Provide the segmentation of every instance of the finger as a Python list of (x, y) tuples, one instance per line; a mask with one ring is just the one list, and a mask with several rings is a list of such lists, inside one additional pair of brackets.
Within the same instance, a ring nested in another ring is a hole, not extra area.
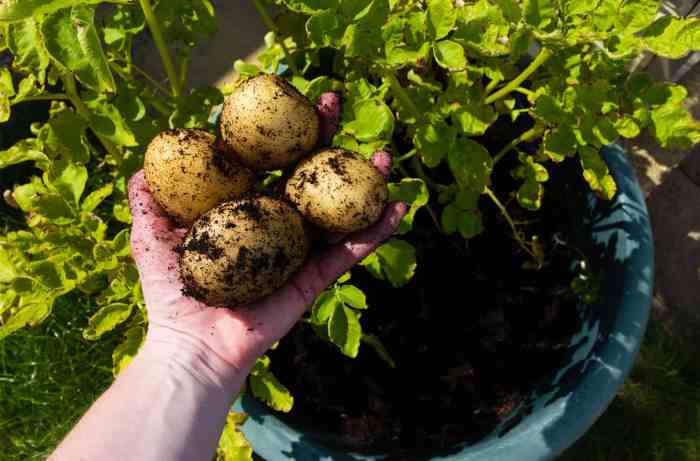
[(132, 219), (131, 242), (133, 256), (142, 275), (176, 273), (178, 256), (174, 249), (182, 240), (185, 230), (177, 228), (174, 223), (157, 203), (151, 194), (145, 179), (143, 171), (139, 171), (130, 179), (128, 188)]
[(371, 161), (377, 170), (387, 179), (391, 171), (392, 163), (392, 158), (391, 154), (383, 150), (378, 150), (371, 156)]
[(316, 108), (320, 123), (319, 127), (320, 135), (319, 142), (323, 145), (329, 145), (339, 128), (341, 111), (342, 106), (340, 96), (333, 92), (325, 92), (319, 97)]
[(379, 221), (369, 228), (349, 236), (342, 242), (332, 246), (310, 260), (293, 280), (293, 284), (301, 293), (305, 306), (311, 303), (321, 291), (373, 251), (396, 230), (401, 220), (407, 211), (407, 206), (401, 201), (388, 205)]

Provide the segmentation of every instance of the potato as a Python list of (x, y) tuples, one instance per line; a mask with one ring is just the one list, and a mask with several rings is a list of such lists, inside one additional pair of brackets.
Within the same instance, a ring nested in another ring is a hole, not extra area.
[(379, 219), (388, 201), (388, 189), (385, 179), (373, 165), (359, 154), (340, 149), (326, 149), (300, 162), (285, 186), (285, 197), (294, 204), (306, 219), (318, 226), (331, 232), (350, 233), (368, 227)]
[(162, 132), (152, 140), (146, 151), (144, 165), (145, 176), (151, 192), (156, 200), (170, 216), (183, 225), (189, 225), (199, 216), (224, 201), (239, 197), (253, 187), (255, 179), (253, 173), (242, 165), (229, 154), (220, 150), (215, 147), (215, 136), (205, 130), (193, 129), (176, 129)]
[(242, 163), (257, 171), (283, 168), (293, 163), (315, 146), (319, 137), (319, 119), (314, 107), (308, 100), (283, 78), (271, 75), (259, 75), (243, 82), (225, 100), (220, 119), (220, 129), (222, 138), (227, 147), (235, 153)]
[(228, 202), (222, 204), (205, 214), (194, 223), (180, 248), (180, 272), (185, 288), (185, 293), (212, 306), (239, 306), (251, 303), (277, 290), (300, 268), (307, 256), (310, 244), (306, 234), (302, 217), (292, 206), (280, 200), (261, 196)]

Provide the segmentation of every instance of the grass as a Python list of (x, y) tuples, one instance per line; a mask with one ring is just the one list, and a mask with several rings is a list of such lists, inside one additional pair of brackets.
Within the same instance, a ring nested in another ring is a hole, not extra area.
[(560, 457), (560, 461), (700, 461), (700, 370), (692, 362), (698, 363), (692, 356), (679, 352), (669, 337), (653, 326), (648, 333), (633, 372), (609, 408), (584, 437)]
[(75, 315), (76, 310), (90, 309), (85, 300), (76, 295), (57, 303), (53, 313), (43, 325), (30, 330), (23, 330), (0, 342), (0, 457), (3, 461), (36, 460), (44, 459), (60, 441), (89, 406), (112, 381), (111, 354), (119, 339), (118, 335), (111, 335), (97, 342), (88, 342), (82, 338), (82, 326), (75, 318), (87, 319), (87, 315)]

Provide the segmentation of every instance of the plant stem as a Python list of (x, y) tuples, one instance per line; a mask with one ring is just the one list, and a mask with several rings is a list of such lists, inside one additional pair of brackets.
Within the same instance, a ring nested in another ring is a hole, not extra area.
[[(73, 73), (63, 74), (61, 78), (66, 94), (73, 105), (77, 113), (90, 125), (91, 123), (91, 114), (89, 109), (85, 104), (78, 93), (77, 86)], [(91, 128), (96, 137), (97, 137), (107, 152), (111, 154), (115, 159), (122, 159), (122, 154), (118, 147), (111, 141)]]
[(417, 153), (417, 151), (418, 150), (414, 149), (403, 155), (394, 159), (395, 162), (400, 163), (410, 158), (415, 156)]
[(393, 73), (388, 72), (384, 75), (389, 82), (394, 97), (401, 101), (401, 102), (409, 111), (413, 117), (417, 120), (421, 118), (421, 114), (418, 108), (410, 98), (405, 90), (401, 85)]
[(514, 91), (522, 94), (526, 95), (528, 98), (533, 97), (537, 94), (536, 93), (530, 90), (523, 87), (517, 87), (519, 88), (515, 88)]
[(493, 163), (495, 164), (499, 161), (509, 152), (521, 143), (531, 141), (539, 137), (543, 133), (544, 129), (541, 125), (535, 125), (534, 127), (520, 135), (520, 136), (512, 141), (500, 151), (494, 158)]
[(179, 79), (181, 87), (185, 88), (186, 86), (190, 61), (190, 57), (189, 55), (181, 60), (179, 64), (180, 64), (180, 70)]
[(20, 100), (12, 103), (12, 105), (18, 104), (24, 102), (34, 101), (53, 100), (68, 100), (70, 99), (67, 94), (61, 93), (56, 94), (45, 94), (34, 96), (30, 96), (23, 98)]
[[(277, 35), (279, 35), (279, 30), (260, 0), (254, 0), (254, 5), (266, 27)], [(302, 75), (292, 59), (291, 54), (289, 50), (284, 42), (284, 38), (279, 37), (279, 42), (282, 48), (289, 66), (295, 75)]]
[(488, 96), (485, 101), (486, 104), (490, 104), (506, 96), (516, 89), (552, 56), (552, 52), (546, 48), (542, 48), (537, 56), (522, 72), (522, 73), (504, 87)]
[(175, 98), (179, 98), (182, 92), (179, 77), (177, 73), (163, 36), (158, 19), (155, 17), (150, 0), (138, 0), (144, 13), (145, 19), (148, 25), (164, 66), (171, 88), (172, 93)]
[(490, 188), (486, 187), (485, 190), (486, 195), (490, 198), (500, 211), (508, 223), (516, 240), (521, 248), (528, 254), (532, 257), (536, 259), (536, 257), (532, 251), (528, 248), (526, 243), (517, 229), (515, 224), (504, 205), (500, 201)]

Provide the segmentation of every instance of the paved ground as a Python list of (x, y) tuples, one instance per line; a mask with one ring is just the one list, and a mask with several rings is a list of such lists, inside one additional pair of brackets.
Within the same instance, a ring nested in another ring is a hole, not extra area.
[[(676, 331), (679, 336), (700, 337), (700, 328), (695, 327), (700, 324), (700, 146), (689, 152), (666, 151), (656, 146), (649, 137), (644, 135), (637, 139), (626, 142), (630, 158), (638, 173), (640, 183), (647, 196), (654, 229), (656, 252), (657, 299), (654, 308), (657, 319)], [(235, 8), (227, 7), (230, 3), (225, 0), (214, 0), (220, 30), (207, 42), (201, 45), (193, 55), (192, 68), (189, 81), (190, 85), (214, 84), (219, 85), (234, 79), (233, 62), (239, 58), (249, 58), (255, 54), (266, 31), (250, 1), (238, 1)], [(689, 104), (700, 121), (700, 63), (680, 82), (688, 86), (691, 96)], [(660, 77), (672, 75), (682, 63), (652, 61), (648, 69)], [(139, 60), (156, 74), (160, 72), (160, 59), (148, 50)]]

